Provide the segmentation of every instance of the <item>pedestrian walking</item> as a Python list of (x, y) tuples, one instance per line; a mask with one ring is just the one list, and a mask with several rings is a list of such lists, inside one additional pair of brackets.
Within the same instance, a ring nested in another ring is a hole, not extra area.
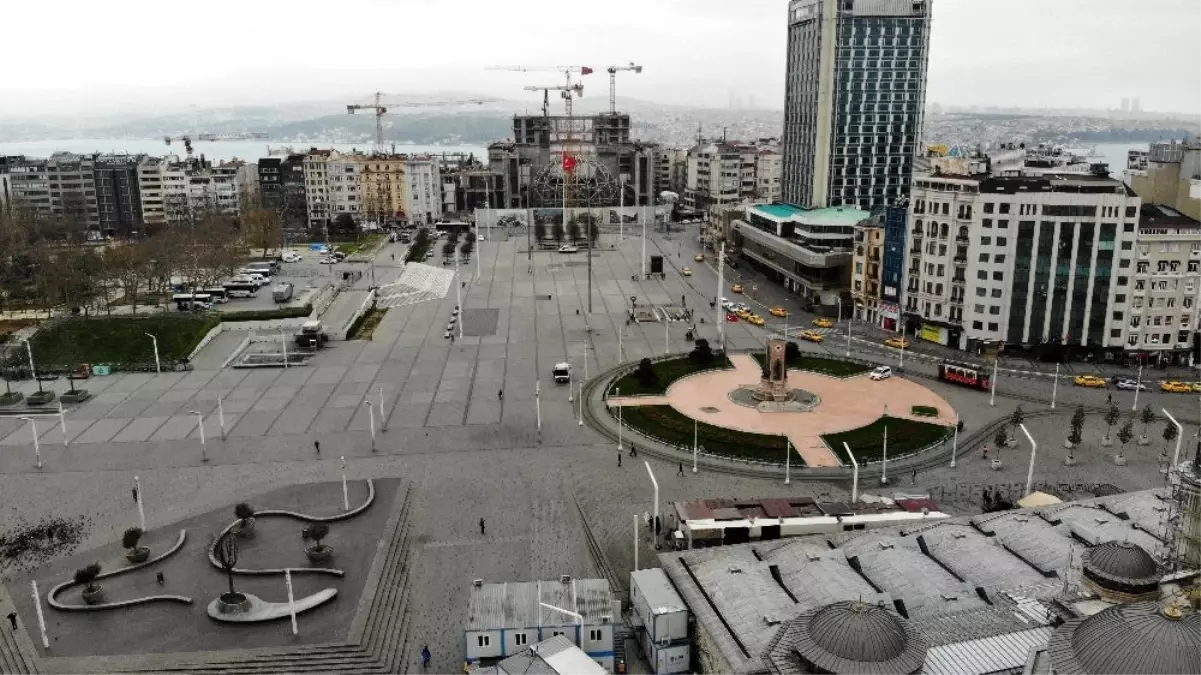
[(617, 454), (617, 465), (620, 469), (622, 466), (622, 455), (619, 451)]
[(430, 650), (428, 649), (428, 645), (422, 647), (421, 653), (422, 659), (422, 668), (428, 668), (431, 657), (432, 656)]
[(156, 581), (159, 586), (164, 585), (165, 581), (164, 573), (160, 571), (156, 574)]
[(654, 528), (656, 536), (660, 535), (661, 531), (661, 520), (659, 516), (655, 514), (654, 519)]
[(316, 440), (314, 442), (314, 447), (317, 455), (321, 454), (320, 453), (320, 442)]
[(988, 450), (989, 450), (988, 446), (984, 446), (982, 452), (982, 459), (988, 460)]
[(636, 457), (637, 455), (637, 450), (635, 445), (631, 443), (631, 448), (630, 453), (631, 457)]
[(485, 519), (481, 517), (479, 521), (480, 534), (482, 535), (486, 534), (485, 527)]
[(503, 389), (499, 390), (498, 391), (498, 399), (499, 401), (503, 401), (504, 394)]
[(912, 472), (911, 477), (911, 484), (916, 484), (917, 471), (915, 468)]
[(684, 474), (684, 468), (682, 463), (679, 463), (677, 474), (679, 476), (683, 476)]
[(132, 488), (131, 487), (132, 498), (135, 503), (138, 501), (138, 490), (136, 486)]
[(1110, 392), (1111, 393), (1107, 393), (1107, 405), (1112, 404), (1112, 393)]
[(13, 631), (17, 630), (17, 615), (14, 611), (7, 613), (7, 617), (11, 625)]
[(649, 530), (651, 526), (650, 523), (650, 515), (648, 511), (644, 511), (644, 524)]

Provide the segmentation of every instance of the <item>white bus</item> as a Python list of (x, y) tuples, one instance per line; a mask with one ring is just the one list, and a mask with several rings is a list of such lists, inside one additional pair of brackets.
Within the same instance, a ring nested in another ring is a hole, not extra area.
[(206, 293), (197, 293), (193, 294), (184, 293), (180, 294), (176, 294), (171, 298), (179, 311), (200, 310), (207, 310), (212, 308), (212, 296)]

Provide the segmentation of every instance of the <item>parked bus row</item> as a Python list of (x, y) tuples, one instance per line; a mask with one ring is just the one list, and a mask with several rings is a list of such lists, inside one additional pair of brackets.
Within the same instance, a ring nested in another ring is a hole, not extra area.
[[(272, 259), (264, 259), (250, 262), (232, 277), (220, 285), (199, 289), (193, 289), (181, 281), (172, 282), (174, 293), (172, 300), (179, 311), (188, 311), (211, 310), (215, 304), (223, 304), (234, 299), (254, 298), (262, 288), (272, 284), (272, 278), (280, 272), (279, 261)], [(292, 299), (294, 292), (294, 285), (290, 282), (282, 281), (274, 284), (271, 290), (273, 300), (278, 303), (285, 303)]]

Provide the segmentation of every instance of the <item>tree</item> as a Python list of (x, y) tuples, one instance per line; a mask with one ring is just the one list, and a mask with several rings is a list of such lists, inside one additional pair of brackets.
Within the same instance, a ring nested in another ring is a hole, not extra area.
[(640, 361), (635, 374), (636, 378), (643, 384), (648, 386), (654, 384), (658, 378), (653, 366), (652, 361), (648, 358), (643, 358)]
[(455, 242), (448, 240), (443, 243), (442, 248), (442, 254), (445, 260), (449, 260), (454, 257), (455, 247)]
[(1164, 442), (1164, 454), (1166, 455), (1168, 447), (1178, 436), (1178, 430), (1175, 425), (1168, 421), (1165, 426), (1162, 435)]
[(1149, 425), (1156, 420), (1156, 416), (1150, 404), (1147, 404), (1142, 410), (1140, 414), (1140, 420), (1144, 426), (1142, 437), (1146, 439)]
[(262, 249), (262, 255), (266, 256), (268, 250), (278, 245), (282, 247), (283, 229), (279, 217), (275, 211), (262, 208), (249, 210), (242, 218), (241, 223), (245, 242), (251, 249)]
[(342, 235), (347, 235), (356, 233), (358, 228), (353, 216), (347, 213), (343, 213), (334, 218), (330, 226), (330, 230)]
[[(1082, 431), (1085, 420), (1085, 412), (1083, 406), (1079, 406), (1076, 410), (1073, 415), (1070, 422), (1070, 432), (1067, 440), (1072, 444), (1073, 448), (1082, 442)], [(1069, 453), (1070, 457), (1074, 453)]]
[(89, 593), (94, 593), (98, 590), (95, 584), (95, 582), (101, 573), (103, 567), (98, 563), (93, 563), (78, 569), (74, 572), (74, 580), (76, 584), (85, 586), (84, 592)]
[(994, 438), (994, 442), (997, 448), (999, 449), (1006, 446), (1008, 441), (1008, 435), (1005, 426), (998, 427), (998, 429)]
[(309, 536), (315, 543), (315, 552), (324, 552), (327, 547), (322, 544), (322, 540), (328, 536), (330, 529), (329, 525), (323, 522), (318, 522), (309, 526), (308, 531)]
[(567, 236), (573, 243), (582, 239), (582, 230), (580, 225), (580, 221), (578, 218), (574, 218), (569, 221), (567, 229)]
[(713, 362), (714, 356), (709, 343), (707, 339), (697, 339), (694, 344), (694, 348), (689, 356), (690, 360), (699, 364), (708, 364)]
[(1013, 435), (1016, 439), (1018, 427), (1025, 421), (1025, 415), (1022, 406), (1019, 404), (1010, 416), (1010, 422), (1013, 427)]
[(245, 502), (241, 502), (235, 505), (235, 515), (240, 521), (239, 525), (245, 528), (249, 526), (251, 520), (255, 517), (256, 513), (255, 509), (249, 504)]
[(560, 222), (556, 221), (552, 226), (551, 233), (552, 237), (556, 243), (561, 243), (565, 236), (564, 225)]
[(1126, 445), (1133, 437), (1133, 420), (1128, 420), (1119, 430), (1117, 434), (1117, 438), (1122, 445), (1122, 454), (1124, 454), (1124, 449)]
[(1112, 430), (1112, 426), (1118, 422), (1120, 418), (1120, 412), (1116, 406), (1111, 406), (1109, 410), (1107, 410), (1103, 418), (1107, 425), (1107, 430), (1104, 438), (1108, 442)]
[(798, 343), (794, 341), (788, 341), (785, 346), (785, 359), (790, 362), (796, 361), (800, 358), (801, 354)]
[(600, 233), (600, 227), (598, 222), (594, 218), (588, 222), (587, 226), (588, 236), (591, 246), (595, 247), (599, 239)]
[(460, 246), (460, 252), (463, 257), (468, 258), (472, 255), (475, 245), (475, 240), (468, 237)]
[(239, 547), (234, 538), (227, 533), (220, 538), (214, 548), (214, 554), (221, 568), (226, 572), (229, 590), (227, 594), (223, 594), (222, 599), (229, 603), (238, 602), (243, 598), (234, 590), (233, 577), (233, 571), (236, 567), (239, 555)]

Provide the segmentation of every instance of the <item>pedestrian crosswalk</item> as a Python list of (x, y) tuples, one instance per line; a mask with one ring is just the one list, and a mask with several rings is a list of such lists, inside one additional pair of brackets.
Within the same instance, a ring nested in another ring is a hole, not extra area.
[(377, 306), (383, 308), (403, 306), (444, 298), (448, 292), (454, 280), (454, 272), (420, 263), (407, 263), (398, 281), (379, 287), (377, 298)]

